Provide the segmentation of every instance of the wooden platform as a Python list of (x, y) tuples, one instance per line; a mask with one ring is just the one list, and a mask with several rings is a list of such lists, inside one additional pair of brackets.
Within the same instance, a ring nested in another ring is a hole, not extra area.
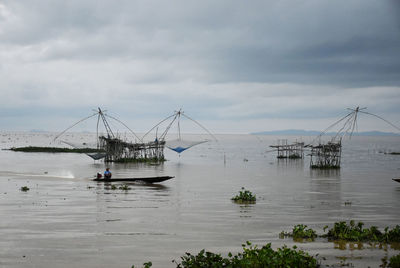
[(92, 180), (94, 181), (101, 182), (136, 182), (153, 183), (157, 183), (162, 182), (175, 177), (172, 176), (159, 176), (155, 177), (147, 177), (129, 178), (116, 178), (106, 179), (102, 178), (96, 179), (98, 178)]

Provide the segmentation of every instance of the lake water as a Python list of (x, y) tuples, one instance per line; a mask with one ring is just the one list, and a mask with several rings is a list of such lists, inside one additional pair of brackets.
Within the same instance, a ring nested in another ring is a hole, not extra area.
[[(194, 147), (179, 156), (170, 150), (165, 151), (167, 161), (160, 165), (136, 164), (107, 164), (95, 162), (84, 154), (71, 154), (23, 153), (0, 150), (0, 267), (130, 267), (134, 265), (140, 268), (143, 262), (151, 261), (154, 267), (175, 267), (171, 260), (178, 260), (186, 252), (197, 253), (202, 249), (224, 254), (241, 251), (241, 246), (246, 240), (261, 246), (270, 242), (274, 248), (284, 245), (295, 245), (311, 254), (326, 258), (321, 264), (353, 263), (356, 267), (379, 267), (383, 259), (399, 254), (399, 247), (392, 245), (383, 246), (366, 244), (337, 244), (321, 239), (305, 243), (295, 242), (291, 239), (279, 239), (280, 231), (291, 231), (294, 225), (303, 223), (323, 234), (325, 224), (332, 228), (333, 222), (355, 220), (364, 222), (366, 226), (377, 225), (382, 231), (385, 226), (393, 227), (400, 222), (400, 184), (391, 179), (400, 176), (400, 156), (381, 153), (387, 151), (400, 151), (400, 137), (353, 137), (343, 142), (342, 165), (340, 170), (310, 170), (308, 155), (302, 160), (277, 160), (275, 152), (266, 152), (282, 137), (241, 135), (217, 135), (219, 142), (209, 142)], [(169, 175), (176, 178), (156, 185), (130, 184), (131, 191), (112, 190), (111, 185), (90, 181), (97, 172), (103, 172), (106, 166), (110, 167), (114, 177), (131, 177)], [(0, 148), (34, 145), (45, 146), (62, 146), (58, 143), (51, 143), (54, 134), (40, 133), (14, 133), (2, 132), (0, 136)], [(257, 195), (257, 203), (253, 205), (238, 205), (229, 200), (236, 194), (243, 186)], [(79, 142), (94, 142), (94, 134), (65, 134), (64, 140)], [(27, 193), (19, 190), (24, 185), (31, 189)], [(302, 137), (303, 142), (310, 142), (313, 137)], [(198, 136), (192, 135), (185, 135), (189, 139), (195, 140)], [(291, 143), (297, 137), (287, 137)]]

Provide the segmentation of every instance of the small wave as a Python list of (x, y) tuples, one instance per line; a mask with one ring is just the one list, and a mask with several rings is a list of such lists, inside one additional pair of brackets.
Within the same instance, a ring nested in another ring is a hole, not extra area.
[(74, 179), (75, 177), (72, 173), (64, 174), (51, 174), (45, 173), (41, 174), (35, 173), (22, 173), (10, 172), (6, 172), (6, 175), (20, 176), (29, 177), (40, 177), (57, 178)]

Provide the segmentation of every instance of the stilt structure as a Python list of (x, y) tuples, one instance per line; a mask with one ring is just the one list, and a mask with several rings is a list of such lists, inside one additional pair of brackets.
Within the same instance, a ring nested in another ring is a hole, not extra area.
[[(97, 116), (97, 127), (96, 131), (97, 143), (96, 148), (99, 152), (95, 154), (89, 154), (87, 155), (96, 160), (103, 158), (105, 162), (161, 162), (165, 160), (164, 155), (164, 151), (165, 141), (156, 139), (155, 141), (144, 143), (129, 127), (119, 120), (111, 116), (106, 114), (99, 108), (94, 114), (79, 121), (56, 136), (54, 140), (55, 140), (68, 130), (78, 124), (92, 117)], [(128, 129), (140, 142), (130, 142), (121, 140), (112, 130), (106, 118), (109, 118), (118, 122)], [(99, 136), (99, 124), (100, 120), (102, 121), (105, 129), (106, 135)], [(78, 147), (76, 144), (75, 146), (71, 143), (67, 143), (74, 147)]]
[[(310, 157), (311, 155), (310, 166), (312, 168), (317, 168), (326, 169), (331, 168), (335, 169), (340, 168), (341, 163), (342, 139), (346, 134), (351, 138), (355, 130), (357, 131), (358, 127), (357, 122), (359, 114), (364, 114), (375, 117), (387, 123), (398, 130), (400, 130), (400, 128), (390, 122), (382, 117), (365, 111), (366, 107), (361, 108), (357, 107), (354, 109), (347, 108), (351, 111), (347, 115), (343, 117), (331, 125), (315, 138), (311, 144), (306, 146), (311, 148)], [(331, 141), (324, 144), (320, 142), (318, 145), (313, 145), (316, 140), (321, 138), (327, 131), (342, 122), (344, 122), (341, 128), (337, 132), (335, 136), (331, 140)]]
[(113, 138), (101, 136), (99, 137), (100, 143), (100, 148), (106, 152), (105, 161), (108, 162), (160, 162), (164, 161), (164, 151), (165, 141), (156, 141), (144, 143), (133, 143), (125, 142), (117, 138)]
[(304, 156), (304, 150), (303, 152), (304, 146), (304, 142), (297, 142), (290, 144), (289, 145), (287, 139), (281, 139), (283, 140), (278, 140), (278, 144), (276, 145), (271, 145), (270, 147), (275, 149), (276, 151), (277, 149), (277, 158), (280, 159), (302, 159)]
[(311, 150), (310, 157), (311, 155), (310, 163), (310, 167), (313, 168), (331, 169), (340, 168), (341, 158), (341, 150), (342, 146), (341, 143), (341, 139), (337, 142), (329, 142), (325, 144), (319, 144), (315, 146), (310, 145)]

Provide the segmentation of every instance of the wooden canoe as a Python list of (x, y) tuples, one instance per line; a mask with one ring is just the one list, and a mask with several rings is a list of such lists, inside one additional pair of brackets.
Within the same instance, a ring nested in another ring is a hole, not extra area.
[(93, 179), (93, 181), (104, 182), (136, 182), (153, 183), (157, 183), (162, 182), (175, 177), (171, 176), (158, 176), (156, 177), (147, 177), (127, 178), (113, 178), (109, 179), (99, 178)]
[(395, 181), (400, 183), (400, 178), (394, 178), (396, 179), (392, 179)]

